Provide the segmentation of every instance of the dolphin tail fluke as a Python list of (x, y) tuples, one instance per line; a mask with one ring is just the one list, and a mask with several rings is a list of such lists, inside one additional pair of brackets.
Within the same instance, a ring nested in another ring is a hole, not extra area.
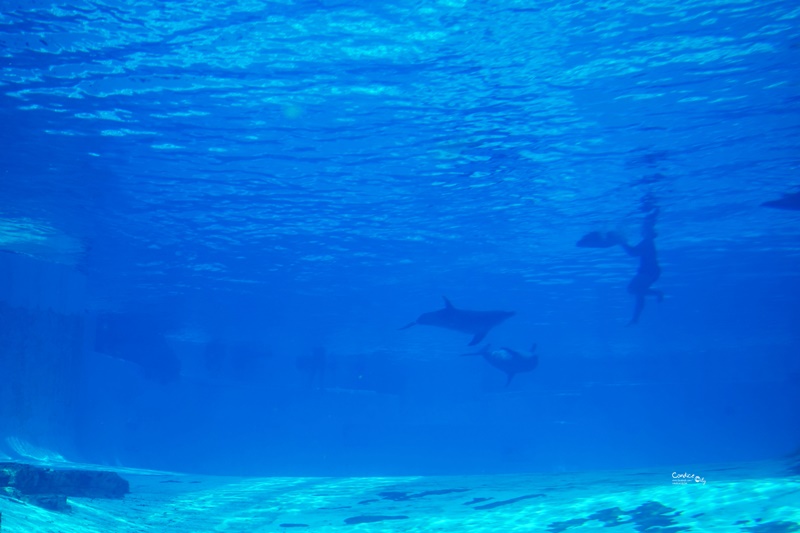
[(475, 334), (475, 335), (468, 345), (470, 346), (474, 346), (478, 344), (484, 339), (488, 332), (488, 330), (484, 330)]
[(509, 372), (507, 373), (508, 377), (505, 386), (506, 387), (508, 387), (512, 381), (515, 375), (515, 373), (513, 372)]
[(398, 329), (400, 330), (404, 330), (416, 325), (416, 321), (413, 321), (408, 324)]
[(477, 352), (473, 352), (461, 354), (463, 356), (484, 356), (489, 354), (490, 352), (491, 345), (487, 344), (478, 351)]

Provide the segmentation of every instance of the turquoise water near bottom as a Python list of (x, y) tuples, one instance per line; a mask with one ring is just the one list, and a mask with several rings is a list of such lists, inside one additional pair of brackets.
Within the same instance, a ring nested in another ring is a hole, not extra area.
[(71, 513), (56, 513), (0, 497), (3, 533), (52, 532), (67, 533), (177, 531), (349, 531), (394, 532), (466, 531), (483, 532), (579, 532), (612, 529), (614, 533), (703, 531), (776, 533), (800, 530), (800, 477), (797, 466), (783, 461), (752, 463), (696, 465), (672, 472), (660, 469), (579, 473), (484, 476), (331, 478), (245, 478), (213, 477), (138, 470), (116, 470), (131, 483), (131, 493), (123, 500), (70, 498)]

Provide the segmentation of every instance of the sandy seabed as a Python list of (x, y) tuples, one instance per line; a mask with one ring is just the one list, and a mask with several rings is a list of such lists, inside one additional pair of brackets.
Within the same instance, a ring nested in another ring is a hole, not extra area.
[(482, 476), (333, 478), (228, 478), (85, 466), (79, 467), (116, 471), (130, 482), (131, 493), (122, 500), (69, 498), (71, 513), (53, 512), (0, 496), (1, 533), (216, 532), (303, 531), (436, 532), (587, 532), (613, 528), (613, 532), (747, 532), (776, 533), (800, 531), (800, 476), (781, 461), (763, 463), (699, 465), (677, 472), (658, 469), (561, 474)]

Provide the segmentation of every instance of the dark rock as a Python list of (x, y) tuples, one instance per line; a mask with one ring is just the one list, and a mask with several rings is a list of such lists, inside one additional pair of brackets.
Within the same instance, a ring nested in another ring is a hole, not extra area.
[(130, 491), (128, 482), (114, 472), (74, 470), (57, 470), (26, 464), (8, 463), (0, 463), (0, 489), (9, 497), (48, 509), (62, 511), (69, 510), (66, 497), (121, 498)]
[(49, 510), (63, 512), (67, 512), (71, 511), (71, 507), (68, 505), (66, 496), (62, 494), (51, 494), (47, 495), (41, 494), (35, 495), (22, 495), (21, 501)]
[(21, 492), (13, 488), (9, 487), (0, 487), (0, 496), (5, 496), (12, 499), (21, 500), (23, 496)]

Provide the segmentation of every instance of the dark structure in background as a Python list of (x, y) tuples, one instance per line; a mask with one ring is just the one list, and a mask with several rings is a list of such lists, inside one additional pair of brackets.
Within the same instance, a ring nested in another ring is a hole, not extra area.
[(302, 356), (298, 356), (295, 361), (297, 369), (307, 377), (309, 387), (313, 389), (318, 389), (323, 390), (325, 386), (326, 360), (327, 360), (326, 349), (318, 346), (313, 348), (310, 354)]
[(240, 341), (228, 342), (218, 339), (213, 339), (206, 344), (203, 353), (203, 362), (206, 370), (210, 376), (237, 381), (257, 381), (263, 374), (266, 360), (272, 358), (272, 352), (267, 348), (255, 342)]
[(67, 266), (39, 261), (20, 254), (0, 254), (0, 445), (6, 453), (25, 452), (20, 447), (27, 442), (68, 455), (75, 452), (80, 392), (80, 379), (83, 369), (83, 352), (85, 336), (84, 290), (85, 282), (82, 276)]
[(141, 368), (146, 378), (165, 384), (176, 381), (180, 378), (181, 362), (166, 340), (167, 328), (157, 320), (147, 316), (135, 314), (105, 313), (98, 316), (94, 345), (94, 351), (134, 363)]

